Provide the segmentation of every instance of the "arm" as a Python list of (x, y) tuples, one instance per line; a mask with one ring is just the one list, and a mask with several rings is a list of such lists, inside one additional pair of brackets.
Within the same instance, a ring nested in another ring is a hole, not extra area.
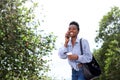
[(63, 47), (60, 48), (58, 54), (60, 58), (65, 59), (67, 58), (67, 53), (66, 55), (67, 51), (67, 48), (63, 46)]
[(65, 53), (69, 52), (67, 50), (69, 39), (69, 35), (68, 37), (69, 32), (69, 30), (65, 35), (65, 39), (64, 46), (60, 48), (58, 54), (60, 58), (65, 59), (67, 58), (67, 54)]
[(78, 55), (78, 60), (77, 61), (82, 63), (86, 63), (91, 61), (92, 59), (92, 53), (91, 53), (88, 41), (83, 39), (82, 42), (83, 55)]

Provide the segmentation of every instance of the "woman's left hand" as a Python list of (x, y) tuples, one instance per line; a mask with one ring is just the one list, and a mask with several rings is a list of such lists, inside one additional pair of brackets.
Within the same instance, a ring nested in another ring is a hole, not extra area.
[(68, 55), (68, 59), (71, 60), (78, 60), (78, 55), (76, 54), (70, 54), (72, 55)]

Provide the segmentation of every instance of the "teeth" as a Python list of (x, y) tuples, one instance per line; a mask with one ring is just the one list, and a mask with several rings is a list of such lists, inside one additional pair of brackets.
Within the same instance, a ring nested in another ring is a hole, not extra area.
[(72, 35), (74, 33), (71, 32), (70, 34)]

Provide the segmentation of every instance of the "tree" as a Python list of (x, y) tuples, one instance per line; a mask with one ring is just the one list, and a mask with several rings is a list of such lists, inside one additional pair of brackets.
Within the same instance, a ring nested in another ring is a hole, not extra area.
[(102, 57), (100, 58), (99, 58), (102, 64), (101, 64), (103, 72), (103, 75), (101, 76), (101, 80), (119, 80), (120, 78), (119, 73), (120, 75), (120, 57), (119, 59), (120, 55), (120, 9), (117, 7), (113, 7), (110, 12), (107, 13), (100, 22), (98, 34), (96, 37), (96, 42), (98, 43), (102, 42), (102, 45), (100, 49), (99, 50), (101, 51), (96, 53), (100, 56)]
[[(33, 3), (33, 4), (30, 8), (26, 8), (25, 5), (28, 0), (0, 0), (0, 80), (50, 80), (49, 77), (46, 76), (47, 71), (49, 71), (49, 65), (47, 65), (47, 62), (49, 62), (49, 59), (46, 59), (45, 57), (50, 55), (52, 50), (55, 48), (55, 44), (54, 43), (56, 39), (56, 38), (52, 33), (48, 34), (42, 33), (42, 30), (40, 31), (37, 30), (40, 25), (39, 26), (39, 21), (37, 21), (35, 20), (35, 16), (33, 12), (36, 6), (36, 3)], [(30, 2), (32, 3), (32, 1)]]

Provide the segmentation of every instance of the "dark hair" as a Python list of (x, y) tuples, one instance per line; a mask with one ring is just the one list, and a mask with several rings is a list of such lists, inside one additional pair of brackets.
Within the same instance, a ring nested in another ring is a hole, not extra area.
[(69, 25), (76, 25), (77, 27), (78, 32), (79, 30), (79, 25), (76, 21), (72, 21), (72, 23), (71, 21)]

